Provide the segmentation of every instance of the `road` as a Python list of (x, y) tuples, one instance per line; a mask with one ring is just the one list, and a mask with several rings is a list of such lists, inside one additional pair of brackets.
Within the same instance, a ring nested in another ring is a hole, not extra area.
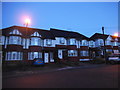
[(72, 69), (56, 71), (41, 73), (25, 75), (24, 76), (9, 78), (3, 79), (2, 84), (3, 87), (1, 88), (118, 88), (118, 68), (120, 68), (120, 65), (105, 65), (103, 66), (96, 67), (88, 68), (90, 67), (86, 68)]

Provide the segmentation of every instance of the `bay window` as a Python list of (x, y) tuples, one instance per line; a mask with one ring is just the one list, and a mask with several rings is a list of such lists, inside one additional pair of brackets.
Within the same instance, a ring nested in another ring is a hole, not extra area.
[(41, 39), (37, 37), (32, 37), (31, 40), (31, 45), (34, 45), (41, 46)]
[(60, 44), (65, 44), (65, 38), (60, 38)]
[(0, 45), (4, 45), (5, 40), (5, 36), (0, 36)]
[(93, 41), (89, 41), (89, 47), (95, 47), (95, 42)]
[(86, 40), (82, 40), (81, 42), (81, 46), (88, 46), (88, 41)]
[(69, 39), (69, 43), (68, 41), (69, 45), (76, 45), (76, 39)]
[(10, 36), (9, 39), (9, 44), (17, 44), (21, 45), (21, 37), (19, 36)]
[(33, 60), (35, 58), (42, 58), (42, 53), (40, 52), (29, 52), (28, 54), (28, 58), (29, 60)]
[(68, 50), (68, 56), (77, 56), (77, 50)]
[(103, 43), (103, 39), (97, 39), (95, 43), (96, 45), (96, 47), (101, 46), (103, 46), (104, 42)]
[(6, 55), (6, 60), (22, 60), (23, 56), (23, 53), (22, 52), (18, 52), (14, 51), (12, 52), (7, 52)]
[(114, 43), (113, 41), (113, 46), (118, 46), (118, 42), (116, 40)]
[(47, 46), (51, 46), (52, 44), (52, 40), (50, 39), (46, 39), (46, 44)]
[(89, 55), (88, 51), (80, 51), (80, 56), (89, 56)]

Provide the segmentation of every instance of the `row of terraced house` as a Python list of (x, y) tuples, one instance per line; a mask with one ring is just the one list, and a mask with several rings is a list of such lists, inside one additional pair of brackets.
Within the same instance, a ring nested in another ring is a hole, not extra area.
[(103, 39), (105, 39), (106, 48), (106, 52), (117, 53), (119, 53), (120, 37), (115, 37), (111, 35), (105, 35), (98, 33), (96, 33), (89, 38), (77, 32), (68, 31), (50, 28), (50, 30), (46, 30), (33, 28), (17, 26), (13, 26), (6, 28), (2, 29), (2, 36), (0, 36), (0, 43), (2, 46), (2, 60), (5, 61), (17, 61), (26, 60), (30, 61), (34, 59), (35, 58), (41, 58), (43, 59), (45, 63), (53, 63), (57, 60), (61, 60), (62, 61), (66, 60), (71, 61), (85, 61), (90, 60), (95, 57), (98, 56), (102, 56), (103, 54)]

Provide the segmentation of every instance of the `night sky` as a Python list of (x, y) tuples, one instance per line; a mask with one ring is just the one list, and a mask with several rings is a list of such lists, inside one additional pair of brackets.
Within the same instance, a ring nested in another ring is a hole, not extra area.
[(51, 28), (53, 28), (65, 30), (78, 32), (89, 37), (95, 33), (102, 33), (102, 31), (101, 29), (103, 25), (105, 28), (105, 33), (113, 35), (114, 33), (118, 31), (118, 2), (2, 2), (2, 27), (0, 27), (0, 28), (4, 28), (12, 26), (12, 25), (25, 26), (24, 23), (24, 19), (27, 17), (31, 19), (31, 24), (28, 26), (32, 28), (37, 28), (49, 30)]

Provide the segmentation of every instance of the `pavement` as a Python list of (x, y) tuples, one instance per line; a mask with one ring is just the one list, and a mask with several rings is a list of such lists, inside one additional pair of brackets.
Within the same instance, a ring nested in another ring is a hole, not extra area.
[(3, 79), (7, 78), (18, 77), (30, 74), (44, 73), (49, 72), (58, 71), (72, 69), (88, 68), (93, 68), (101, 66), (105, 66), (107, 64), (95, 64), (85, 63), (81, 63), (77, 66), (72, 66), (62, 65), (50, 64), (46, 65), (43, 67), (30, 67), (29, 69), (25, 70), (17, 70), (4, 72), (2, 73), (2, 77)]

